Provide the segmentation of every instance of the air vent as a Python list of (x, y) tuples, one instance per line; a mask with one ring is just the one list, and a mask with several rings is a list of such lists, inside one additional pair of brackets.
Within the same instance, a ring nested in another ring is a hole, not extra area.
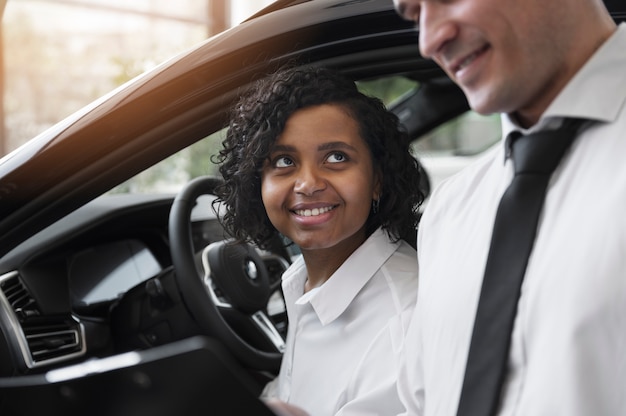
[(84, 332), (84, 326), (70, 315), (61, 315), (45, 316), (41, 311), (35, 300), (21, 281), (18, 273), (14, 271), (0, 277), (0, 320), (11, 326), (12, 330), (7, 332), (8, 336), (12, 341), (12, 346), (22, 354), (24, 365), (29, 368), (33, 368), (75, 358), (85, 353)]
[(44, 322), (36, 324), (30, 323), (27, 325), (23, 325), (23, 329), (33, 362), (38, 363), (59, 358), (66, 358), (66, 356), (81, 352), (81, 339), (79, 326), (76, 322), (63, 321), (59, 322)]
[(35, 301), (20, 280), (18, 275), (14, 274), (1, 282), (0, 286), (9, 304), (21, 322), (30, 317), (37, 316), (41, 314), (39, 309)]

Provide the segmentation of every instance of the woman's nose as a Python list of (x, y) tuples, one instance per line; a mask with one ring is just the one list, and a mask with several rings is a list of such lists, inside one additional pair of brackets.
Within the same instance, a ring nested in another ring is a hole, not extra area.
[(316, 192), (325, 189), (326, 185), (326, 181), (322, 173), (314, 167), (310, 166), (301, 166), (297, 174), (294, 186), (294, 191), (307, 196), (311, 196)]

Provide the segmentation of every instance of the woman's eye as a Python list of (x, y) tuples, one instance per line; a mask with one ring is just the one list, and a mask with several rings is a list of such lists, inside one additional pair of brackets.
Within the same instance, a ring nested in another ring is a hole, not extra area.
[(289, 167), (293, 165), (293, 161), (290, 158), (282, 156), (284, 157), (279, 157), (274, 160), (274, 165), (276, 168), (280, 168)]
[(346, 155), (340, 152), (335, 152), (337, 153), (333, 153), (328, 156), (327, 161), (331, 163), (338, 163), (346, 161), (347, 159)]

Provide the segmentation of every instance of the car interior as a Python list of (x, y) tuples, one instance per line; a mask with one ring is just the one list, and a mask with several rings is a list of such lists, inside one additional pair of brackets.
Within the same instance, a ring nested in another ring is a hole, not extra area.
[[(364, 89), (380, 96), (398, 117), (416, 143), (432, 139), (433, 132), (444, 126), (448, 137), (457, 120), (471, 113), (462, 92), (431, 62), (419, 58), (415, 28), (398, 18), (388, 1), (346, 2), (325, 0), (279, 2), (233, 29), (146, 73), (52, 128), (3, 163), (21, 166), (0, 179), (0, 293), (0, 414), (33, 415), (45, 411), (49, 415), (89, 414), (264, 414), (267, 410), (255, 399), (279, 369), (288, 323), (280, 288), (281, 274), (299, 252), (281, 238), (266, 252), (247, 244), (233, 244), (220, 225), (212, 191), (220, 181), (210, 157), (219, 147), (233, 99), (252, 81), (286, 63), (330, 66), (350, 76)], [(494, 135), (475, 147), (483, 150), (499, 139), (497, 127)], [(426, 167), (423, 188), (428, 193), (433, 185)], [(201, 160), (188, 169), (191, 159)]]

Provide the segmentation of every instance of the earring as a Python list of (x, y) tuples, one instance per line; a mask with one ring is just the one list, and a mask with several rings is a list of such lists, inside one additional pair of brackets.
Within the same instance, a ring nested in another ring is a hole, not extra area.
[(380, 196), (379, 199), (372, 200), (372, 210), (373, 214), (377, 214), (379, 210), (380, 202)]

